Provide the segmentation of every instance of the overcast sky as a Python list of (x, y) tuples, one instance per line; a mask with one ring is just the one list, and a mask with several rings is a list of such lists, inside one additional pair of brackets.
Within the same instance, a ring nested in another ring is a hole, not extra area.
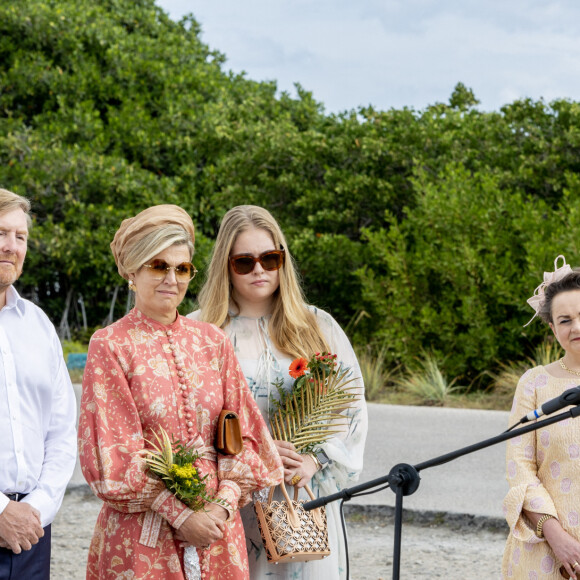
[(460, 82), (473, 89), (484, 110), (495, 110), (518, 98), (546, 99), (567, 98), (580, 101), (580, 0), (183, 0), (156, 0), (175, 20), (191, 11), (202, 26), (202, 41), (226, 55), (226, 68), (238, 72), (245, 71), (248, 78), (256, 80), (276, 80), (279, 89), (295, 94), (294, 83), (299, 83), (324, 105), (327, 112), (339, 112), (370, 104), (379, 109), (410, 107), (420, 110), (437, 102), (447, 102), (455, 85)]

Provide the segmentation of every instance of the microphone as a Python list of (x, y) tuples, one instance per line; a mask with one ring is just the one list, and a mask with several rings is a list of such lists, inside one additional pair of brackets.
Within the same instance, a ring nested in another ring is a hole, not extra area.
[(575, 405), (580, 404), (580, 386), (575, 387), (567, 390), (559, 396), (548, 401), (533, 411), (524, 416), (520, 421), (521, 424), (538, 418), (544, 415), (548, 415), (570, 405)]

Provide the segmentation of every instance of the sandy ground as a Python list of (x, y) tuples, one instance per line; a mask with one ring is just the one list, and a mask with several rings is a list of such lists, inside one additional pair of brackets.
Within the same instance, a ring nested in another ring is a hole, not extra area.
[[(407, 513), (402, 532), (401, 580), (428, 575), (432, 578), (471, 580), (497, 580), (500, 576), (501, 559), (507, 531), (500, 526), (499, 530), (483, 520), (474, 521), (467, 518), (448, 518), (443, 514), (433, 514), (422, 517)], [(67, 492), (61, 509), (53, 525), (53, 555), (51, 576), (53, 580), (80, 580), (84, 578), (88, 548), (95, 520), (101, 503), (85, 489)], [(392, 578), (393, 542), (393, 513), (380, 512), (362, 513), (357, 510), (347, 516), (349, 541), (351, 580), (387, 580)]]

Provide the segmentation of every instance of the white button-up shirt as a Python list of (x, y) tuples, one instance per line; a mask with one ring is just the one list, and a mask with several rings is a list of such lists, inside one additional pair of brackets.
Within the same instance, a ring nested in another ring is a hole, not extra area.
[(5, 509), (9, 501), (5, 494), (17, 492), (30, 494), (23, 500), (40, 511), (42, 527), (52, 522), (60, 506), (76, 460), (76, 400), (63, 357), (61, 345), (52, 323), (40, 308), (19, 296), (12, 286), (6, 291), (6, 305), (0, 311), (0, 513)]

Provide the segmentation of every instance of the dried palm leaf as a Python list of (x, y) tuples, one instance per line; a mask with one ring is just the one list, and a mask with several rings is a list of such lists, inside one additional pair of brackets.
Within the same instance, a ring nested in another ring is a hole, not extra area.
[(271, 428), (274, 439), (287, 441), (293, 443), (298, 452), (309, 451), (322, 443), (335, 434), (341, 432), (350, 419), (342, 413), (359, 399), (360, 393), (357, 387), (350, 385), (356, 378), (349, 378), (349, 370), (340, 369), (329, 373), (324, 372), (311, 374), (308, 379), (302, 382), (301, 387), (293, 392), (276, 411), (270, 421)]

